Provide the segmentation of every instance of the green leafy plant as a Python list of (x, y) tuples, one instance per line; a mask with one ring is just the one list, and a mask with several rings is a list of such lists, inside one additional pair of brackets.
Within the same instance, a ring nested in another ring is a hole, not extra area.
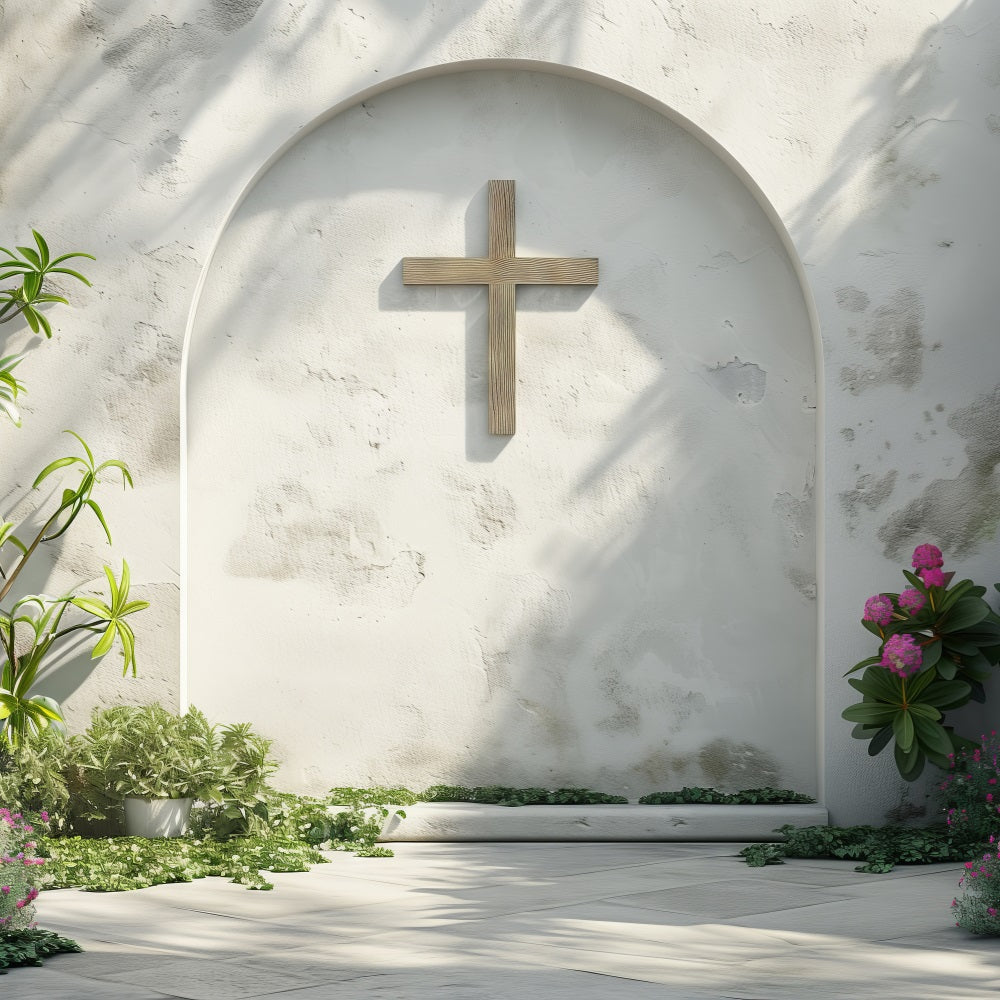
[[(263, 792), (265, 778), (278, 765), (268, 757), (270, 742), (253, 735), (248, 726), (223, 727), (209, 723), (205, 715), (193, 706), (183, 715), (172, 713), (158, 704), (142, 706), (119, 706), (94, 710), (89, 728), (82, 734), (70, 738), (73, 762), (90, 788), (116, 802), (126, 797), (151, 798), (195, 798), (220, 805), (223, 815), (230, 804), (236, 809), (251, 809)], [(92, 818), (103, 818), (99, 810)]]
[(5, 974), (7, 968), (29, 966), (42, 966), (45, 958), (55, 954), (79, 952), (83, 950), (77, 943), (54, 932), (39, 928), (28, 928), (17, 930), (0, 930), (0, 975)]
[(713, 788), (685, 787), (678, 791), (657, 792), (642, 796), (639, 800), (639, 804), (722, 804), (726, 805), (739, 804), (804, 804), (815, 803), (815, 799), (807, 795), (786, 789), (777, 789), (767, 786), (760, 788), (752, 788), (730, 793), (721, 792)]
[[(109, 567), (104, 567), (111, 594), (110, 603), (70, 593), (60, 597), (30, 594), (20, 598), (7, 611), (0, 607), (0, 654), (3, 658), (0, 679), (0, 734), (13, 745), (62, 720), (61, 707), (52, 699), (32, 691), (40, 669), (56, 644), (77, 633), (99, 635), (92, 651), (92, 660), (103, 656), (119, 640), (124, 656), (124, 673), (136, 671), (134, 635), (125, 617), (148, 607), (147, 601), (129, 599), (130, 571), (124, 560), (120, 582)], [(75, 489), (65, 488), (58, 506), (27, 546), (13, 532), (14, 522), (0, 522), (0, 604), (6, 600), (27, 563), (41, 545), (59, 539), (85, 509), (94, 513), (111, 545), (111, 534), (102, 510), (92, 494), (105, 470), (113, 469), (122, 475), (123, 486), (132, 486), (132, 478), (125, 464), (115, 459), (97, 464), (88, 445), (72, 432), (67, 432), (77, 439), (85, 453), (56, 459), (39, 472), (32, 487), (36, 489), (55, 471), (80, 465), (81, 479)], [(19, 553), (6, 571), (1, 560), (7, 545)], [(64, 624), (64, 617), (71, 608), (73, 612)], [(82, 611), (88, 616), (81, 619), (75, 611)]]
[(268, 804), (275, 792), (267, 785), (267, 779), (280, 765), (270, 756), (273, 742), (253, 732), (248, 722), (220, 726), (219, 757), (223, 761), (218, 800), (205, 802), (193, 816), (192, 826), (214, 837), (224, 839), (252, 834), (263, 835), (270, 829)]
[(962, 860), (966, 856), (955, 847), (946, 827), (912, 828), (894, 826), (878, 827), (871, 826), (837, 827), (826, 826), (798, 827), (786, 824), (775, 830), (785, 838), (781, 844), (751, 845), (738, 853), (752, 866), (781, 863), (781, 858), (828, 858), (864, 860), (864, 864), (857, 866), (855, 871), (867, 873), (888, 873), (897, 864), (919, 864)]
[(911, 564), (918, 573), (903, 572), (911, 587), (900, 593), (877, 594), (866, 602), (862, 625), (880, 639), (880, 652), (857, 663), (845, 676), (863, 669), (863, 676), (848, 680), (864, 699), (842, 711), (843, 718), (855, 724), (852, 736), (869, 741), (868, 752), (873, 757), (893, 742), (896, 767), (904, 779), (911, 782), (920, 776), (927, 761), (947, 769), (950, 754), (974, 744), (945, 723), (945, 713), (963, 706), (970, 700), (985, 702), (984, 682), (1000, 659), (1000, 619), (983, 599), (987, 590), (966, 579), (953, 585), (954, 572), (944, 573), (940, 549), (927, 544), (916, 547)]
[(16, 746), (0, 743), (0, 799), (12, 813), (37, 814), (47, 811), (49, 830), (60, 834), (68, 829), (70, 793), (67, 780), (70, 764), (69, 746), (64, 734), (51, 726), (29, 741), (24, 741)]
[(138, 837), (44, 839), (37, 846), (48, 858), (42, 882), (45, 888), (77, 887), (89, 891), (123, 891), (175, 882), (188, 882), (208, 876), (221, 876), (250, 889), (269, 890), (274, 886), (261, 875), (263, 871), (280, 872), (307, 871), (310, 865), (323, 863), (327, 860), (312, 846), (284, 838), (252, 836), (225, 841), (182, 838), (147, 839)]
[[(0, 281), (16, 280), (18, 284), (0, 290), (0, 323), (7, 323), (22, 315), (33, 333), (43, 333), (47, 339), (52, 336), (51, 324), (39, 306), (52, 303), (68, 304), (66, 298), (46, 291), (46, 281), (52, 274), (67, 275), (90, 286), (89, 280), (77, 271), (63, 266), (66, 261), (81, 257), (94, 260), (92, 255), (81, 252), (72, 252), (52, 259), (47, 243), (40, 233), (32, 229), (35, 247), (17, 246), (15, 252), (0, 246), (0, 251), (4, 256), (0, 261)], [(17, 427), (21, 424), (20, 413), (16, 404), (18, 395), (26, 390), (12, 373), (23, 359), (25, 355), (9, 355), (0, 359), (0, 408)]]
[(432, 802), (465, 802), (502, 805), (512, 807), (534, 805), (628, 804), (627, 798), (582, 788), (560, 788), (552, 791), (542, 788), (520, 788), (505, 786), (478, 786), (474, 787), (441, 785), (430, 786), (419, 796), (420, 800)]

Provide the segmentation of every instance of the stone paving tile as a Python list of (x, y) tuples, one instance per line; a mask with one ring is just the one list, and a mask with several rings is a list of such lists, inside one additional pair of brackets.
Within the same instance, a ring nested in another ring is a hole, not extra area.
[[(803, 999), (867, 996), (876, 982), (879, 1000), (966, 1000), (1000, 992), (1000, 948), (953, 928), (948, 907), (962, 866), (945, 866), (896, 877), (859, 875), (850, 862), (822, 861), (749, 869), (733, 856), (733, 845), (626, 845), (402, 844), (398, 859), (356, 859), (343, 855), (309, 873), (277, 875), (273, 893), (253, 893), (220, 880), (163, 886), (126, 894), (91, 894), (70, 890), (43, 893), (39, 906), (44, 925), (78, 939), (91, 953), (54, 957), (41, 969), (14, 970), (3, 983), (41, 1000), (154, 1000), (161, 997), (230, 1000), (281, 995), (292, 1000), (368, 997), (405, 998), (608, 997)], [(725, 917), (712, 916), (742, 906), (785, 908)]]
[[(171, 995), (151, 989), (130, 984), (114, 984), (103, 981), (84, 979), (69, 970), (69, 965), (64, 961), (73, 956), (56, 956), (47, 960), (44, 967), (12, 968), (0, 981), (5, 996), (17, 996), (34, 1000), (170, 1000)], [(65, 972), (57, 968), (57, 964), (63, 964)]]
[(352, 979), (285, 994), (288, 1000), (358, 1000), (363, 997), (381, 1000), (522, 1000), (719, 1000), (719, 993), (686, 987), (676, 991), (660, 984), (629, 977), (541, 967), (520, 970), (505, 964), (493, 968), (451, 967), (433, 971), (405, 969), (367, 973)]
[[(709, 879), (719, 879), (720, 871), (717, 862), (694, 860), (694, 861), (632, 867), (625, 869), (606, 869), (580, 874), (525, 880), (519, 883), (484, 886), (450, 886), (448, 900), (429, 886), (413, 890), (432, 901), (438, 915), (445, 919), (479, 919), (625, 895), (632, 891), (659, 891), (671, 893), (682, 888), (702, 885)], [(736, 874), (744, 872), (741, 867)]]
[(449, 855), (443, 856), (438, 844), (392, 844), (396, 857), (392, 860), (355, 858), (342, 853), (330, 859), (334, 864), (317, 866), (313, 871), (322, 874), (326, 871), (342, 875), (406, 885), (449, 886), (456, 883), (463, 885), (488, 885), (520, 882), (525, 879), (548, 878), (704, 858), (734, 856), (740, 845), (642, 844), (536, 844), (512, 843), (490, 844), (474, 843), (449, 845)]
[(302, 873), (275, 873), (266, 875), (276, 888), (268, 891), (253, 891), (222, 878), (200, 879), (186, 885), (182, 894), (178, 894), (176, 884), (160, 885), (134, 891), (140, 900), (151, 900), (168, 906), (241, 917), (275, 920), (331, 909), (341, 910), (383, 903), (389, 905), (407, 894), (407, 887), (338, 876), (319, 878), (317, 873), (326, 866), (317, 866), (313, 871)]
[(671, 888), (624, 895), (608, 896), (609, 900), (636, 907), (694, 914), (708, 918), (718, 919), (778, 911), (840, 900), (846, 898), (808, 885), (773, 881), (760, 878), (705, 882)]
[(308, 976), (286, 970), (276, 972), (259, 965), (249, 965), (242, 961), (231, 961), (224, 964), (212, 959), (181, 959), (167, 962), (145, 969), (108, 974), (103, 979), (110, 983), (125, 983), (160, 991), (167, 995), (188, 1000), (240, 1000), (290, 992), (321, 984), (325, 981), (322, 977)]

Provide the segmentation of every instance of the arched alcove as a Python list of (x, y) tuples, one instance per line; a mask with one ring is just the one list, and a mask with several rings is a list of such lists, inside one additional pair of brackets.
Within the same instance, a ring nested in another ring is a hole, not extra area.
[[(234, 210), (206, 273), (186, 352), (187, 699), (216, 718), (248, 719), (278, 744), (285, 786), (315, 793), (335, 783), (585, 785), (628, 795), (693, 783), (730, 787), (769, 783), (817, 791), (815, 354), (809, 309), (786, 241), (740, 173), (691, 130), (652, 105), (592, 79), (521, 67), (481, 67), (405, 80), (325, 119), (276, 159)], [(517, 293), (518, 432), (510, 439), (487, 434), (485, 289), (403, 286), (400, 261), (407, 256), (485, 256), (487, 242), (486, 184), (491, 177), (516, 180), (518, 254), (600, 258), (597, 287), (521, 287)]]

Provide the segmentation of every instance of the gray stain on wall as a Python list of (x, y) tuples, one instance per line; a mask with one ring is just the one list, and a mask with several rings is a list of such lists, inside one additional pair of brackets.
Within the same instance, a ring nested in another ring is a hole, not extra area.
[(867, 309), (870, 303), (869, 296), (863, 291), (853, 286), (844, 286), (835, 291), (836, 300), (839, 307), (849, 312), (862, 313)]
[(884, 554), (890, 559), (901, 559), (912, 544), (927, 541), (939, 545), (948, 556), (964, 556), (976, 550), (981, 542), (993, 539), (1000, 519), (1000, 489), (995, 471), (1000, 459), (1000, 385), (990, 392), (980, 395), (968, 406), (955, 411), (949, 418), (948, 425), (964, 439), (967, 463), (956, 478), (933, 480), (919, 496), (892, 515), (879, 531), (879, 538), (884, 544)]
[(745, 405), (757, 404), (763, 400), (766, 390), (767, 373), (756, 364), (742, 361), (736, 356), (733, 361), (708, 368), (708, 382), (728, 399), (734, 402)]
[(871, 367), (849, 366), (842, 368), (840, 378), (841, 387), (857, 396), (867, 389), (888, 384), (897, 384), (909, 390), (918, 384), (922, 376), (924, 306), (919, 293), (909, 288), (902, 288), (895, 293), (889, 303), (876, 308), (867, 321), (864, 345), (867, 351), (875, 357), (877, 364)]
[(875, 510), (887, 501), (893, 490), (898, 476), (898, 470), (891, 470), (881, 477), (869, 473), (859, 476), (854, 489), (840, 492), (839, 497), (842, 508), (847, 518), (849, 532), (853, 532), (860, 506), (866, 507), (870, 510)]
[(705, 744), (699, 752), (698, 759), (702, 770), (715, 786), (725, 791), (767, 786), (778, 787), (781, 771), (779, 764), (771, 754), (749, 743), (736, 744), (727, 738), (719, 738)]

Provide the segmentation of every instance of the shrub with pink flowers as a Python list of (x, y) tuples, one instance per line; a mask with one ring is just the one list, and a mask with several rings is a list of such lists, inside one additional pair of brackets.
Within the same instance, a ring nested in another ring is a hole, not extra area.
[(1000, 738), (995, 731), (983, 736), (977, 746), (960, 751), (952, 757), (948, 773), (937, 788), (953, 844), (970, 848), (986, 843), (992, 837), (1000, 838)]
[(948, 774), (938, 787), (953, 845), (964, 848), (974, 857), (965, 863), (965, 869), (959, 883), (964, 895), (951, 901), (956, 924), (976, 934), (1000, 936), (1000, 740), (995, 730), (988, 736), (984, 735), (977, 747), (969, 748), (954, 755)]
[(868, 753), (874, 757), (892, 743), (896, 765), (903, 778), (911, 782), (921, 775), (927, 761), (947, 770), (955, 754), (974, 751), (976, 742), (959, 734), (945, 722), (945, 714), (971, 701), (985, 702), (984, 683), (1000, 660), (1000, 618), (983, 599), (987, 590), (966, 579), (953, 584), (954, 572), (945, 572), (942, 551), (932, 544), (921, 544), (913, 552), (912, 565), (915, 572), (902, 571), (910, 586), (900, 593), (879, 593), (866, 600), (861, 624), (880, 640), (879, 650), (847, 671), (847, 675), (864, 670), (862, 675), (848, 681), (864, 698), (843, 711), (842, 717), (855, 724), (853, 736), (869, 741)]
[(989, 838), (983, 855), (965, 863), (965, 870), (958, 884), (963, 890), (962, 898), (953, 898), (952, 905), (956, 925), (976, 934), (1000, 936), (1000, 836), (993, 835)]
[(40, 871), (45, 859), (36, 856), (34, 837), (42, 834), (48, 818), (44, 811), (33, 822), (20, 813), (12, 813), (5, 807), (0, 807), (0, 934), (7, 931), (18, 931), (34, 927), (35, 906), (34, 901), (39, 893)]

